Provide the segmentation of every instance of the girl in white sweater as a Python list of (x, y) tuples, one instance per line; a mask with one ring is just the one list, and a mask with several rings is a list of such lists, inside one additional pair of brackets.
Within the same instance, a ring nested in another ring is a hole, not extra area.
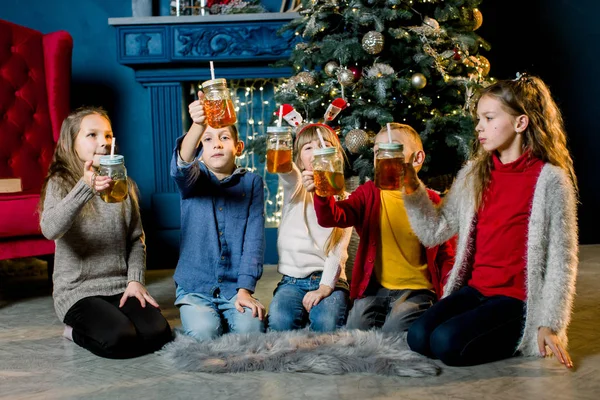
[(298, 132), (294, 146), (295, 161), (291, 172), (279, 174), (284, 193), (282, 215), (278, 237), (279, 271), (283, 276), (275, 291), (269, 310), (268, 322), (270, 330), (277, 331), (300, 329), (308, 325), (311, 330), (322, 332), (330, 332), (343, 326), (347, 315), (348, 289), (345, 272), (345, 264), (348, 257), (347, 249), (352, 229), (324, 228), (318, 225), (313, 203), (314, 186), (305, 189), (302, 183), (302, 171), (312, 171), (313, 150), (321, 146), (318, 136), (317, 129), (321, 132), (327, 147), (337, 147), (338, 151), (343, 154), (343, 150), (335, 133), (325, 124), (309, 124)]

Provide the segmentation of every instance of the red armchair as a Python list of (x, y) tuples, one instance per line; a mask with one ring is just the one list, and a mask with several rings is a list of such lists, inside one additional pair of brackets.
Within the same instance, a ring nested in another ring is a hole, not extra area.
[(5, 21), (0, 20), (0, 178), (21, 178), (22, 190), (18, 192), (0, 194), (0, 260), (27, 257), (40, 257), (48, 259), (51, 272), (54, 244), (41, 235), (37, 210), (41, 187), (51, 161), (63, 119), (68, 115), (70, 107), (69, 95), (70, 91), (71, 61), (73, 42), (69, 33), (62, 31), (46, 34)]

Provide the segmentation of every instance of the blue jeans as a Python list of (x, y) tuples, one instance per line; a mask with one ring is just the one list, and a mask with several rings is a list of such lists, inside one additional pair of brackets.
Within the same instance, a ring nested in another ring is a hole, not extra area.
[(521, 338), (525, 319), (525, 303), (521, 300), (505, 296), (484, 296), (474, 288), (466, 286), (440, 300), (409, 328), (407, 340), (411, 350), (427, 356), (439, 359), (447, 365), (456, 366), (476, 365), (510, 357), (514, 355)]
[(356, 299), (348, 317), (347, 328), (351, 329), (368, 330), (374, 328), (381, 328), (383, 332), (393, 333), (407, 331), (412, 323), (420, 317), (436, 300), (436, 295), (432, 292), (428, 290), (414, 290), (410, 289), (396, 290), (392, 290), (381, 287), (374, 290), (373, 294), (361, 299)]
[(212, 339), (217, 337), (227, 332), (242, 333), (256, 333), (265, 331), (265, 326), (264, 321), (252, 316), (252, 311), (248, 308), (244, 307), (244, 313), (240, 313), (235, 307), (236, 295), (230, 299), (223, 298), (218, 295), (216, 297), (212, 297), (197, 293), (187, 293), (181, 287), (177, 287), (175, 305), (179, 307), (184, 333), (200, 341)]
[(345, 323), (348, 300), (348, 293), (346, 289), (336, 287), (330, 296), (321, 300), (317, 305), (312, 307), (308, 313), (301, 302), (307, 293), (318, 289), (321, 277), (320, 271), (305, 278), (295, 278), (284, 275), (275, 290), (269, 309), (268, 321), (270, 331), (282, 331), (300, 329), (308, 324), (311, 330), (319, 332), (331, 332), (342, 327)]

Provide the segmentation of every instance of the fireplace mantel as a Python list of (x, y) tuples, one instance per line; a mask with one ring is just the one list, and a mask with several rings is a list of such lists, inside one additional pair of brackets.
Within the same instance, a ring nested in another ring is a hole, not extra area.
[(136, 79), (142, 83), (197, 80), (208, 78), (208, 61), (214, 61), (219, 70), (219, 76), (227, 78), (277, 77), (290, 75), (290, 69), (273, 68), (268, 65), (278, 60), (289, 58), (295, 38), (291, 31), (279, 36), (277, 33), (281, 27), (300, 15), (296, 13), (266, 13), (260, 14), (215, 15), (199, 16), (124, 18), (110, 18), (108, 23), (116, 28), (118, 48), (118, 62), (136, 70)]
[[(169, 174), (170, 152), (176, 140), (184, 132), (183, 121), (182, 90), (190, 90), (186, 83), (210, 79), (209, 61), (214, 61), (218, 78), (236, 79), (289, 77), (293, 74), (291, 68), (275, 68), (270, 65), (279, 60), (288, 59), (297, 38), (289, 31), (281, 36), (277, 34), (280, 28), (300, 15), (296, 13), (267, 13), (254, 14), (127, 18), (110, 18), (108, 23), (116, 28), (118, 62), (134, 70), (136, 80), (148, 88), (151, 109), (152, 127), (154, 189), (151, 195), (151, 213), (153, 217), (153, 228), (147, 232), (149, 240), (156, 240), (156, 247), (161, 249), (160, 253), (165, 253), (166, 248), (178, 248), (180, 223), (179, 212), (179, 194)], [(266, 263), (277, 263), (276, 240), (276, 229), (267, 228)], [(158, 254), (148, 258), (149, 262), (158, 262), (163, 254)]]

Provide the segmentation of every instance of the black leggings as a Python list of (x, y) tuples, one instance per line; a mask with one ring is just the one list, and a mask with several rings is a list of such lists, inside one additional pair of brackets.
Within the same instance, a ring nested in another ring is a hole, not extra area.
[(131, 358), (154, 352), (159, 349), (172, 339), (172, 334), (169, 324), (158, 309), (147, 303), (143, 309), (137, 298), (128, 298), (123, 307), (119, 309), (119, 304), (122, 294), (110, 296), (98, 296), (88, 297), (80, 300), (70, 308), (64, 319), (64, 323), (73, 328), (73, 341), (80, 346), (101, 357), (118, 359)]
[(465, 286), (435, 304), (419, 319), (412, 324), (408, 332), (407, 342), (412, 350), (432, 358), (438, 358), (447, 365), (456, 366), (476, 365), (506, 358), (513, 356), (521, 338), (525, 317), (525, 305), (523, 301), (505, 296), (485, 297), (475, 289)]

